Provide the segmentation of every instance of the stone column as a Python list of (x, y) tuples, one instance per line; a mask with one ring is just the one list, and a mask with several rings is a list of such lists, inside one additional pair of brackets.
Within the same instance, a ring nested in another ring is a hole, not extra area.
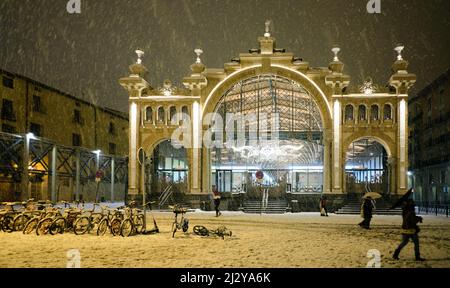
[(138, 194), (139, 194), (139, 171), (137, 155), (138, 152), (139, 126), (138, 127), (139, 120), (137, 104), (135, 102), (131, 102), (130, 106), (129, 127), (129, 158), (128, 173), (129, 177), (128, 186), (128, 193), (131, 198)]
[(332, 155), (332, 167), (331, 171), (332, 175), (332, 190), (334, 194), (342, 193), (342, 184), (343, 180), (342, 165), (342, 155), (341, 157), (342, 152), (341, 148), (342, 144), (341, 133), (341, 104), (339, 100), (334, 100), (333, 105), (333, 132)]
[(407, 108), (407, 104), (406, 99), (399, 100), (397, 117), (398, 123), (398, 135), (397, 139), (398, 143), (398, 153), (397, 176), (397, 184), (398, 182), (397, 193), (403, 195), (408, 189), (407, 180), (408, 158), (408, 137)]
[(330, 151), (332, 143), (330, 139), (331, 137), (329, 131), (325, 131), (324, 147), (324, 151), (323, 172), (323, 192), (326, 193), (331, 193), (331, 177), (332, 179), (331, 174), (332, 160), (330, 156)]

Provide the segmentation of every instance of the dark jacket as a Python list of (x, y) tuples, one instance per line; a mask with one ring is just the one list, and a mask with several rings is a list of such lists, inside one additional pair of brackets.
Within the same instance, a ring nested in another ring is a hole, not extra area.
[(402, 234), (414, 234), (419, 233), (420, 229), (417, 224), (422, 221), (422, 217), (416, 216), (414, 206), (407, 206), (403, 208), (403, 212), (402, 214), (403, 218), (402, 229)]
[(365, 199), (363, 203), (361, 209), (362, 207), (362, 214), (361, 212), (363, 218), (372, 218), (372, 215), (373, 205), (370, 199)]

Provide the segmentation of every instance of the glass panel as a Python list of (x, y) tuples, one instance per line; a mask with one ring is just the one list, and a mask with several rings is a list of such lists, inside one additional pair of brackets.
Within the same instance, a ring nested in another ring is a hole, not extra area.
[(361, 121), (363, 121), (367, 120), (366, 111), (366, 107), (364, 105), (360, 105), (358, 109), (358, 113), (359, 117), (358, 119)]
[(177, 121), (176, 115), (177, 111), (176, 112), (176, 107), (172, 106), (171, 108), (170, 106), (170, 113), (169, 111), (170, 116), (168, 117), (170, 117), (170, 121), (172, 125), (176, 125)]
[(153, 111), (151, 107), (147, 107), (146, 110), (146, 121), (153, 122)]
[(345, 109), (345, 119), (346, 121), (350, 121), (354, 119), (353, 112), (353, 106), (351, 105), (347, 105)]
[(377, 105), (372, 105), (371, 108), (371, 120), (379, 120), (379, 110)]
[(392, 120), (392, 110), (390, 105), (389, 104), (385, 104), (387, 105), (384, 105), (384, 120)]

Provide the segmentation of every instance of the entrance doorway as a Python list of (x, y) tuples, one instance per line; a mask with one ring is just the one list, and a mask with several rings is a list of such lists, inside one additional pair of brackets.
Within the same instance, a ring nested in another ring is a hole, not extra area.
[(363, 194), (367, 192), (377, 192), (381, 194), (388, 194), (389, 188), (390, 169), (388, 163), (388, 156), (386, 150), (382, 144), (375, 140), (370, 138), (366, 138), (353, 142), (347, 149), (345, 170), (346, 176), (346, 188), (348, 193), (353, 194)]

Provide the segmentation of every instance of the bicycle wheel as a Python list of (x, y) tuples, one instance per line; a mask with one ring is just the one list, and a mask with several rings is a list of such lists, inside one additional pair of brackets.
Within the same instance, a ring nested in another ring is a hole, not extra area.
[(114, 236), (118, 236), (120, 233), (122, 220), (116, 218), (111, 221), (111, 232), (113, 235)]
[(104, 218), (106, 219), (104, 219), (100, 222), (98, 226), (97, 233), (98, 236), (102, 236), (105, 235), (106, 232), (109, 225), (109, 223), (108, 219)]
[(49, 233), (50, 227), (53, 222), (53, 218), (46, 218), (40, 221), (39, 222), (36, 229), (36, 234), (39, 235), (45, 235)]
[(14, 231), (23, 231), (24, 228), (26, 224), (30, 219), (30, 217), (26, 215), (20, 214), (14, 218), (14, 222), (13, 225)]
[(67, 222), (65, 218), (61, 217), (59, 217), (53, 221), (50, 227), (49, 231), (51, 235), (62, 234), (65, 232)]
[(14, 222), (14, 217), (11, 215), (5, 215), (3, 219), (2, 225), (2, 229), (4, 232), (11, 233), (14, 231), (14, 226), (13, 228)]
[(121, 223), (120, 233), (122, 237), (129, 237), (133, 233), (134, 225), (131, 219), (126, 219)]
[(184, 218), (182, 224), (182, 230), (185, 234), (188, 230), (189, 226), (189, 220), (186, 218)]
[(141, 234), (143, 232), (144, 226), (144, 216), (141, 214), (135, 218), (134, 226), (136, 230), (136, 233)]
[(84, 216), (77, 219), (74, 224), (74, 233), (77, 235), (82, 235), (86, 233), (89, 229), (90, 225), (90, 221), (89, 217)]
[(203, 236), (209, 236), (209, 231), (206, 227), (199, 225), (193, 227), (193, 230), (196, 235)]
[(23, 230), (23, 234), (30, 234), (34, 231), (35, 231), (37, 226), (39, 222), (39, 220), (38, 218), (34, 218), (30, 220), (29, 220), (25, 226)]

